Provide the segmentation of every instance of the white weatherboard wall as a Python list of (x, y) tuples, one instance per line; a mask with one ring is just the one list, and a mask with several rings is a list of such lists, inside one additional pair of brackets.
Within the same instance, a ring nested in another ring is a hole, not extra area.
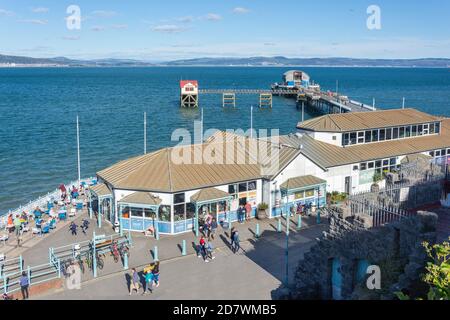
[[(332, 132), (317, 132), (299, 129), (298, 133), (307, 135), (313, 138), (313, 139), (327, 143), (341, 147), (342, 147), (342, 133)], [(332, 138), (335, 137), (335, 139)]]

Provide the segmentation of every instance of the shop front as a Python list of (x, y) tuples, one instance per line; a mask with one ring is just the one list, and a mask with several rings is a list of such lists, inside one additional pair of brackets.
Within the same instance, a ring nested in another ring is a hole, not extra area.
[(277, 216), (281, 216), (281, 210), (286, 211), (294, 207), (294, 211), (297, 212), (297, 208), (304, 206), (312, 208), (312, 209), (325, 207), (326, 203), (326, 181), (314, 176), (302, 176), (289, 179), (280, 186), (282, 200), (278, 200), (278, 206), (276, 206), (274, 212)]
[(114, 224), (115, 220), (114, 208), (113, 201), (113, 197), (111, 192), (108, 187), (104, 183), (100, 183), (89, 188), (89, 194), (90, 192), (89, 201), (89, 208), (96, 216), (99, 212), (102, 218), (104, 218), (111, 223)]

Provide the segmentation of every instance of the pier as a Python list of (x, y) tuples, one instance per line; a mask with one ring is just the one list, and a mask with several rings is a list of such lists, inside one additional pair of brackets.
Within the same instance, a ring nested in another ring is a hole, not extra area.
[(273, 108), (273, 96), (282, 96), (296, 99), (297, 107), (304, 109), (305, 105), (313, 109), (318, 112), (326, 114), (339, 113), (357, 112), (376, 111), (375, 105), (371, 106), (365, 104), (357, 101), (351, 100), (346, 96), (340, 95), (336, 93), (322, 91), (319, 85), (309, 83), (309, 76), (305, 73), (301, 71), (289, 71), (284, 74), (282, 84), (275, 83), (270, 89), (247, 89), (243, 88), (239, 89), (222, 88), (212, 89), (199, 89), (199, 85), (197, 80), (186, 80), (180, 82), (180, 106), (187, 108), (195, 108), (199, 106), (199, 95), (211, 94), (214, 95), (222, 95), (222, 104), (223, 108), (236, 108), (236, 95), (259, 95), (259, 108)]

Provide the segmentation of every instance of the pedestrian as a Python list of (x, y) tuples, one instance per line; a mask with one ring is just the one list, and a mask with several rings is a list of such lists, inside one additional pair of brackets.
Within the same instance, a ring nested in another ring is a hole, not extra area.
[(238, 220), (240, 224), (241, 222), (241, 225), (244, 221), (245, 209), (243, 205), (241, 204), (238, 209)]
[(19, 236), (22, 223), (20, 219), (19, 215), (16, 215), (16, 216), (13, 222), (15, 231), (15, 234), (18, 238)]
[(152, 293), (153, 274), (152, 272), (155, 265), (154, 263), (151, 264), (143, 270), (147, 273), (145, 273), (145, 286), (143, 294), (144, 295), (148, 292)]
[(71, 232), (71, 234), (76, 236), (77, 234), (77, 230), (78, 226), (74, 223), (76, 222), (71, 222), (70, 226), (69, 227), (69, 228)]
[(29, 298), (29, 289), (28, 291), (29, 285), (29, 279), (26, 272), (24, 271), (23, 271), (19, 281), (21, 289), (23, 300), (25, 300)]
[(208, 257), (212, 260), (215, 259), (214, 252), (214, 247), (212, 242), (210, 240), (207, 245), (207, 253)]
[(159, 281), (160, 267), (160, 265), (159, 261), (156, 261), (153, 270), (152, 268), (152, 273), (153, 281), (155, 285), (155, 287), (159, 287), (160, 282)]
[(139, 275), (135, 268), (132, 268), (131, 277), (130, 287), (129, 294), (131, 296), (133, 291), (136, 291), (137, 294), (140, 286)]
[(206, 241), (203, 235), (202, 235), (199, 241), (198, 252), (198, 258), (203, 257), (204, 261), (205, 262), (209, 262), (209, 260), (207, 258), (206, 245)]
[(234, 242), (234, 235), (236, 231), (235, 227), (233, 227), (231, 228), (230, 237), (230, 245), (233, 252)]
[(22, 238), (23, 232), (23, 227), (24, 226), (20, 225), (19, 230), (19, 232), (17, 236), (17, 247), (21, 247)]
[(86, 235), (86, 230), (88, 229), (89, 225), (89, 221), (85, 219), (82, 220), (81, 228), (84, 235)]
[(246, 218), (248, 220), (250, 220), (251, 217), (252, 207), (250, 203), (251, 202), (247, 202), (245, 206)]
[(215, 239), (215, 236), (217, 231), (218, 225), (216, 218), (213, 218), (210, 227), (210, 232), (208, 236), (208, 240)]
[(233, 253), (237, 253), (239, 251), (240, 247), (239, 231), (238, 233), (237, 229), (234, 233), (233, 237), (233, 241), (234, 245), (232, 248)]

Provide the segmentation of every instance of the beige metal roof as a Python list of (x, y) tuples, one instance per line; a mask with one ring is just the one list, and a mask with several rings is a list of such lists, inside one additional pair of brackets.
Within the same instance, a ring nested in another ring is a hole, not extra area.
[(121, 199), (119, 202), (123, 203), (136, 204), (151, 205), (158, 206), (162, 201), (161, 199), (148, 192), (135, 192)]
[(280, 186), (281, 189), (287, 190), (291, 190), (305, 188), (312, 186), (326, 183), (326, 181), (317, 177), (310, 175), (306, 175), (308, 176), (302, 176), (289, 179)]
[(368, 112), (356, 112), (336, 114), (329, 114), (299, 123), (297, 127), (299, 129), (322, 132), (342, 132), (355, 131), (388, 127), (417, 124), (431, 122), (440, 120), (440, 118), (422, 112), (414, 109), (394, 109), (392, 110), (387, 110)]
[[(286, 165), (299, 153), (298, 149), (276, 146), (269, 142), (260, 141), (262, 145), (266, 145), (268, 149), (280, 150), (279, 163), (272, 167), (268, 166), (268, 170), (262, 170), (263, 166), (270, 164), (274, 157), (279, 157), (270, 151), (268, 156), (259, 158), (254, 146), (258, 146), (257, 140), (248, 138), (236, 139), (231, 135), (224, 138), (224, 133), (219, 132), (204, 143), (199, 145), (180, 146), (172, 148), (167, 148), (142, 156), (123, 161), (97, 173), (99, 177), (111, 184), (116, 188), (132, 190), (160, 192), (178, 192), (257, 179), (264, 177), (278, 171), (280, 167)], [(202, 163), (196, 164), (195, 155), (199, 155)], [(187, 161), (180, 163), (180, 157), (185, 157)], [(201, 158), (202, 154), (210, 157)]]
[(207, 188), (201, 190), (190, 197), (190, 201), (194, 203), (205, 202), (215, 200), (225, 199), (231, 197), (228, 193), (223, 191), (216, 188)]
[(101, 197), (102, 196), (106, 196), (111, 195), (111, 191), (108, 188), (104, 183), (101, 183), (94, 186), (89, 187), (92, 193), (93, 191), (97, 196)]
[(312, 161), (323, 168), (327, 168), (367, 161), (425, 152), (440, 149), (450, 148), (450, 119), (443, 119), (442, 124), (441, 135), (434, 135), (395, 140), (351, 146), (344, 148), (316, 140), (307, 135), (290, 135), (281, 137), (281, 142), (295, 146), (303, 145), (302, 153)]

